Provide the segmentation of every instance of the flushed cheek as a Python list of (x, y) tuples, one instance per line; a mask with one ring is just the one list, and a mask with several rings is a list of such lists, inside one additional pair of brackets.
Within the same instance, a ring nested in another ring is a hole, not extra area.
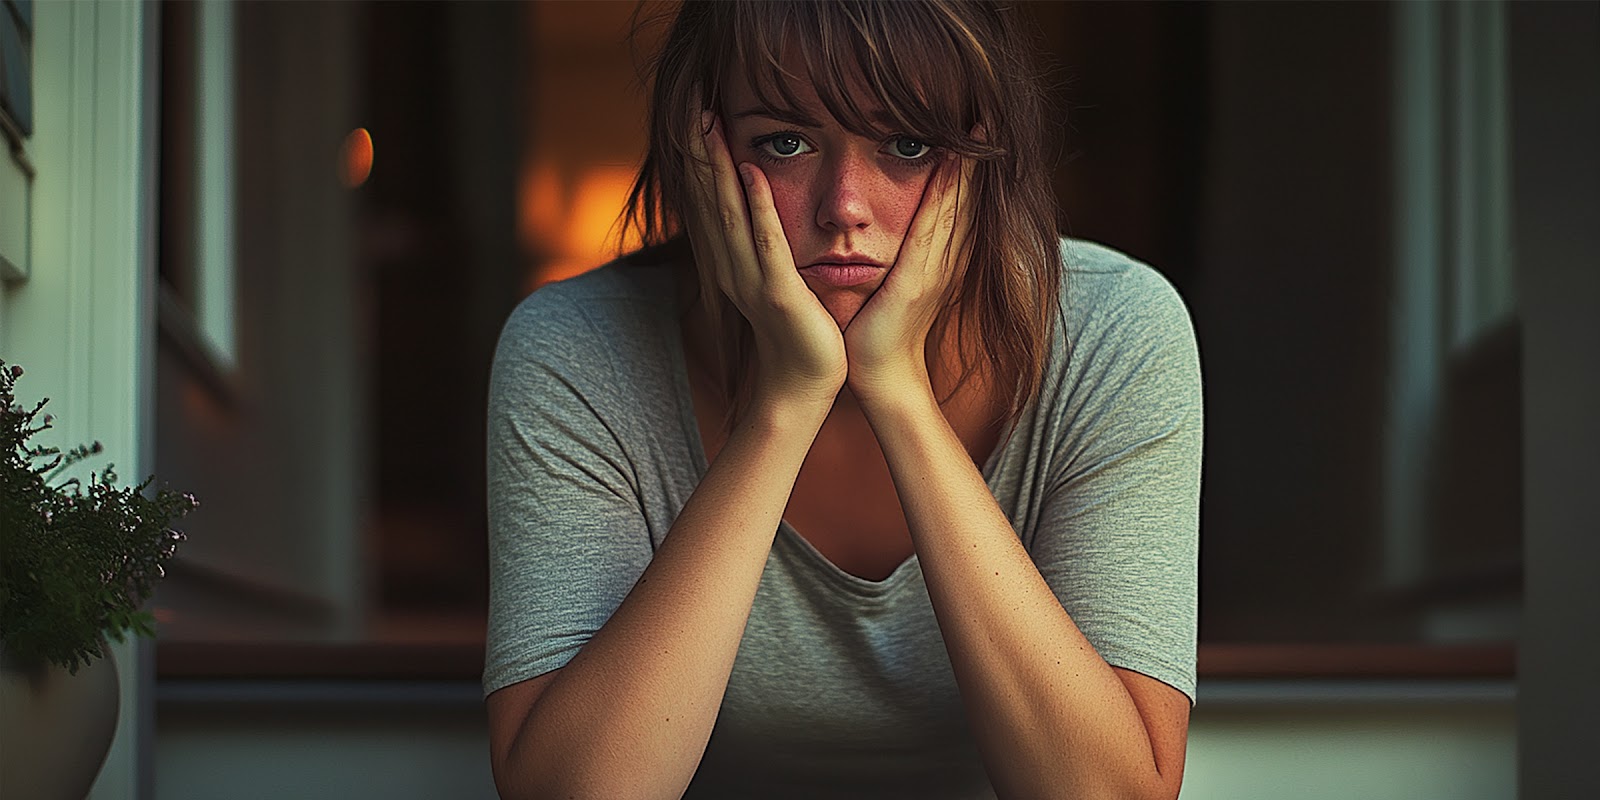
[[(802, 241), (809, 238), (828, 238), (818, 223), (820, 203), (833, 194), (834, 187), (819, 187), (813, 175), (796, 175), (800, 170), (769, 170), (767, 174), (775, 207), (791, 246), (797, 250), (796, 257), (801, 258)], [(928, 179), (925, 173), (904, 178), (881, 175), (877, 180), (847, 187), (866, 199), (871, 213), (870, 230), (878, 237), (889, 237), (893, 241), (872, 243), (898, 248), (915, 215)], [(892, 259), (894, 252), (880, 253)]]
[(886, 192), (884, 200), (880, 204), (881, 213), (884, 229), (894, 232), (896, 244), (904, 237), (917, 210), (927, 180), (924, 176), (910, 180), (894, 182), (891, 190)]
[[(811, 235), (813, 214), (808, 213), (807, 187), (809, 182), (798, 180), (792, 175), (774, 174), (779, 171), (768, 171), (768, 179), (773, 197), (774, 206), (782, 224), (786, 236), (793, 249), (801, 244), (800, 238)], [(802, 252), (795, 252), (796, 260), (802, 257)]]

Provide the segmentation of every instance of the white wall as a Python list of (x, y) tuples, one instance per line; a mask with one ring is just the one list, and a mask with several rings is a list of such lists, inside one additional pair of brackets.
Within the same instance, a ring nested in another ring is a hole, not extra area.
[[(475, 684), (232, 685), (163, 684), (157, 726), (156, 796), (159, 800), (352, 799), (414, 800), (496, 798), (489, 770), (485, 720)], [(1193, 721), (1183, 800), (1505, 800), (1515, 795), (1516, 768), (1515, 721), (1509, 686), (1470, 687), (1468, 691), (1431, 684), (1368, 687), (1320, 684), (1288, 689), (1257, 684), (1231, 687), (1220, 696), (1203, 685)]]
[[(36, 125), (30, 147), (35, 169), (30, 279), (0, 286), (0, 355), (27, 370), (18, 388), (24, 403), (48, 396), (56, 428), (41, 435), (38, 442), (68, 447), (98, 439), (105, 456), (82, 463), (78, 475), (114, 463), (122, 484), (139, 482), (152, 462), (150, 455), (154, 264), (151, 219), (151, 60), (145, 6), (137, 3), (42, 3), (35, 3), (34, 76)], [(147, 689), (150, 676), (146, 646), (130, 643), (113, 648), (121, 687), (121, 715), (109, 755), (90, 797), (97, 799), (138, 797), (143, 776)]]

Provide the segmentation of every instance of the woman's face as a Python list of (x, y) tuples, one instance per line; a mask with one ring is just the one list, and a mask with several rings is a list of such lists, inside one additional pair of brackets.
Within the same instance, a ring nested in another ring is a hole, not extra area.
[[(841, 328), (845, 328), (880, 285), (896, 258), (939, 155), (931, 146), (894, 132), (875, 139), (852, 134), (829, 115), (809, 82), (789, 87), (802, 104), (805, 119), (779, 118), (774, 110), (762, 106), (741, 69), (735, 68), (726, 83), (722, 116), (734, 164), (750, 161), (761, 169), (771, 187), (775, 206), (799, 273)], [(853, 97), (869, 115), (880, 108), (874, 98), (857, 86)]]

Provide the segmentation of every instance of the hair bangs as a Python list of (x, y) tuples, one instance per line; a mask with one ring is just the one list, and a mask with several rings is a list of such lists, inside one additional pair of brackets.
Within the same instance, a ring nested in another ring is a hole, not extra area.
[[(984, 46), (960, 17), (937, 4), (843, 2), (784, 4), (731, 4), (730, 39), (724, 69), (741, 68), (759, 102), (777, 116), (806, 121), (824, 112), (852, 134), (875, 138), (899, 132), (970, 157), (991, 158), (1004, 149), (973, 136), (974, 127), (995, 118), (1002, 93)], [(793, 87), (809, 84), (824, 108), (807, 108)]]

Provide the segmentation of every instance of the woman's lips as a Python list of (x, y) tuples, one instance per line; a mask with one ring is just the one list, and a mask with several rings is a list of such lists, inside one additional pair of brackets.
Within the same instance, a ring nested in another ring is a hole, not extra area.
[(887, 268), (869, 264), (845, 264), (823, 263), (800, 268), (799, 273), (804, 277), (811, 278), (825, 285), (841, 288), (856, 286), (876, 279), (885, 272)]

